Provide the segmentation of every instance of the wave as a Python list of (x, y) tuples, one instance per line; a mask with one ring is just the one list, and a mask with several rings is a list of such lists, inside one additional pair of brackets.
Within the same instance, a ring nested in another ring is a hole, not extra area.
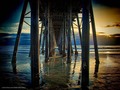
[[(120, 54), (120, 46), (112, 46), (108, 45), (110, 46), (103, 45), (102, 46), (98, 46), (98, 50), (100, 54)], [(18, 49), (18, 53), (29, 53), (30, 51), (30, 45), (19, 45)], [(12, 53), (14, 49), (14, 46), (13, 45), (10, 45), (6, 46), (0, 46), (0, 52), (4, 52), (2, 53), (7, 52)], [(94, 53), (94, 46), (92, 45), (90, 45), (90, 53)], [(80, 54), (82, 50), (80, 45), (77, 45), (77, 50)], [(74, 45), (72, 45), (72, 48), (74, 52), (75, 50)], [(56, 46), (55, 50), (58, 51), (58, 49)], [(41, 46), (40, 48), (42, 48)], [(66, 48), (66, 50), (67, 50), (67, 49)]]

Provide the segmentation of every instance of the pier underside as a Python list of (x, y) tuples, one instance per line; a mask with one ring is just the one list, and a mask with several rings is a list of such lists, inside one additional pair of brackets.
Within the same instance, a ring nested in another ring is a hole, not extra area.
[[(97, 44), (96, 33), (95, 27), (94, 18), (91, 1), (89, 0), (79, 0), (75, 2), (75, 0), (29, 0), (25, 0), (21, 16), (20, 22), (16, 39), (15, 46), (13, 54), (13, 59), (12, 62), (15, 63), (16, 61), (14, 58), (16, 58), (16, 55), (20, 38), (21, 31), (25, 16), (30, 13), (31, 13), (31, 18), (30, 16), (31, 22), (31, 26), (30, 24), (31, 30), (30, 28), (31, 34), (31, 46), (30, 50), (31, 64), (31, 74), (33, 87), (35, 87), (39, 85), (39, 56), (41, 52), (44, 53), (45, 57), (45, 62), (47, 63), (49, 59), (49, 57), (51, 57), (55, 55), (55, 48), (58, 47), (59, 53), (59, 55), (64, 56), (62, 57), (66, 56), (66, 62), (69, 64), (71, 61), (71, 56), (73, 52), (72, 41), (72, 36), (73, 36), (75, 52), (75, 56), (76, 55), (78, 54), (76, 45), (76, 41), (74, 29), (75, 24), (79, 33), (79, 39), (82, 50), (82, 55), (81, 53), (82, 59), (82, 74), (81, 85), (87, 87), (89, 84), (89, 42), (90, 22), (91, 20), (92, 27), (94, 44), (96, 61), (96, 72), (97, 74), (97, 69), (99, 65), (99, 60)], [(31, 10), (30, 12), (26, 12), (27, 5), (29, 2)], [(41, 27), (39, 29), (39, 23), (41, 23)], [(39, 31), (41, 28), (41, 32), (39, 35)]]

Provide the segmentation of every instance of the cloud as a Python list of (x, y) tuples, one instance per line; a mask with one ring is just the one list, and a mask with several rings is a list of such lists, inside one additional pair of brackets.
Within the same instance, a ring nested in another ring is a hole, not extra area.
[(108, 25), (104, 26), (109, 28), (110, 27), (115, 27), (120, 28), (120, 22), (116, 23), (115, 23), (111, 25)]
[(111, 34), (113, 35), (109, 35), (112, 37), (120, 38), (120, 34)]
[(13, 33), (17, 32), (18, 24), (19, 23), (8, 23), (0, 27), (0, 32), (7, 33)]
[[(17, 33), (18, 28), (19, 24), (20, 23), (7, 23), (4, 25), (0, 26), (0, 33)], [(22, 31), (24, 33), (28, 33), (29, 31), (28, 32), (29, 28), (28, 26), (23, 24)]]
[(111, 7), (120, 7), (120, 0), (93, 0), (94, 3), (103, 5)]
[(105, 32), (97, 32), (97, 35), (105, 35)]

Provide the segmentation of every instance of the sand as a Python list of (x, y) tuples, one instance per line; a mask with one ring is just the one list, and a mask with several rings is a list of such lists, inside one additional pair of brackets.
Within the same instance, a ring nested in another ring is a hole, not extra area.
[[(44, 55), (40, 55), (40, 64), (39, 62), (40, 68), (40, 84), (41, 86), (37, 88), (41, 88), (44, 90), (72, 90), (79, 89), (81, 90), (81, 85), (77, 85), (80, 83), (81, 83), (81, 55), (79, 52), (79, 54), (76, 58), (75, 55), (72, 55), (72, 59), (71, 64), (67, 64), (66, 62), (66, 58), (61, 58), (60, 56), (58, 57), (50, 58), (48, 63), (45, 63), (44, 60)], [(30, 60), (29, 53), (25, 51), (22, 50), (18, 52), (17, 57), (16, 69), (14, 67), (14, 71), (17, 73), (13, 72), (13, 67), (11, 63), (12, 53), (12, 51), (7, 51), (5, 52), (1, 51), (0, 54), (0, 87), (3, 89), (11, 87), (12, 88), (18, 87), (24, 90), (24, 89), (28, 89), (32, 90), (31, 87), (31, 77)], [(91, 90), (119, 90), (120, 88), (120, 54), (110, 54), (108, 53), (100, 54), (100, 61), (98, 74), (96, 76), (94, 75), (95, 63), (95, 57), (93, 52), (91, 55), (90, 53), (90, 59), (89, 78), (89, 85), (88, 89)]]

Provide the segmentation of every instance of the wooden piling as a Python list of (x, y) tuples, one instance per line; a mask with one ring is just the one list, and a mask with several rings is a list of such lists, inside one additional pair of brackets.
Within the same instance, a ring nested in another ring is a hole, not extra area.
[(77, 19), (78, 29), (79, 33), (80, 43), (82, 46), (81, 35), (81, 26), (79, 21), (79, 17), (77, 13), (76, 17), (77, 15)]
[(36, 89), (39, 85), (39, 0), (30, 0), (31, 14), (31, 75), (32, 87), (36, 90)]
[(25, 13), (27, 8), (28, 2), (28, 0), (25, 0), (24, 3), (21, 16), (20, 21), (18, 28), (17, 36), (16, 39), (13, 53), (12, 59), (12, 63), (16, 63), (16, 56), (17, 52), (20, 39), (22, 28), (24, 20)]
[(66, 44), (66, 15), (64, 11), (64, 15), (63, 13), (64, 17), (64, 19), (63, 24), (64, 22), (63, 27), (63, 49), (62, 54), (63, 52), (63, 57), (66, 56), (65, 50)]
[(53, 18), (51, 14), (50, 8), (50, 4), (49, 6), (48, 10), (49, 8), (48, 13), (48, 24), (49, 38), (49, 57), (50, 57), (54, 56), (55, 52), (55, 44), (56, 40), (55, 39), (55, 35), (54, 31), (53, 24), (52, 20)]
[(49, 13), (48, 3), (45, 9), (45, 33), (46, 31), (45, 39), (46, 37), (45, 42), (46, 40), (45, 47), (45, 62), (48, 62), (49, 56), (49, 31), (48, 27), (49, 23), (47, 23), (49, 18), (48, 19), (49, 15), (48, 17)]
[(63, 37), (61, 37), (60, 40), (60, 49), (59, 47), (60, 51), (59, 49), (61, 56), (63, 52)]
[(45, 50), (44, 49), (45, 42), (45, 39), (46, 35), (45, 37), (46, 33), (46, 30), (44, 30), (43, 35), (42, 46), (42, 50), (41, 48), (42, 51), (42, 53), (43, 55)]
[(51, 28), (51, 22), (52, 24), (51, 20), (50, 9), (50, 5), (48, 3), (48, 13), (47, 14), (48, 18), (47, 16), (48, 20), (48, 41), (49, 45), (48, 43), (49, 52), (49, 56), (48, 57), (52, 56), (51, 49), (51, 38), (52, 38), (50, 34)]
[(99, 60), (98, 47), (96, 33), (95, 23), (94, 16), (92, 6), (92, 2), (90, 2), (90, 15), (92, 28), (93, 38), (94, 43), (95, 55), (95, 61), (96, 59), (95, 66), (95, 73), (98, 73), (99, 64)]
[(40, 38), (40, 44), (41, 46), (41, 41), (43, 33), (43, 24), (42, 22), (41, 27)]
[(71, 30), (72, 18), (72, 9), (71, 2), (68, 3), (70, 4), (69, 11), (69, 19), (68, 17), (69, 21), (68, 28), (69, 26), (68, 31), (68, 43), (67, 56), (67, 63), (70, 63), (71, 61)]
[(77, 47), (76, 46), (76, 42), (74, 30), (73, 24), (72, 23), (72, 28), (73, 36), (74, 44), (75, 48), (74, 46), (75, 50), (75, 55), (78, 55)]
[(89, 85), (89, 0), (84, 0), (82, 4), (82, 19), (83, 23), (82, 24), (82, 79), (81, 84), (83, 88)]

